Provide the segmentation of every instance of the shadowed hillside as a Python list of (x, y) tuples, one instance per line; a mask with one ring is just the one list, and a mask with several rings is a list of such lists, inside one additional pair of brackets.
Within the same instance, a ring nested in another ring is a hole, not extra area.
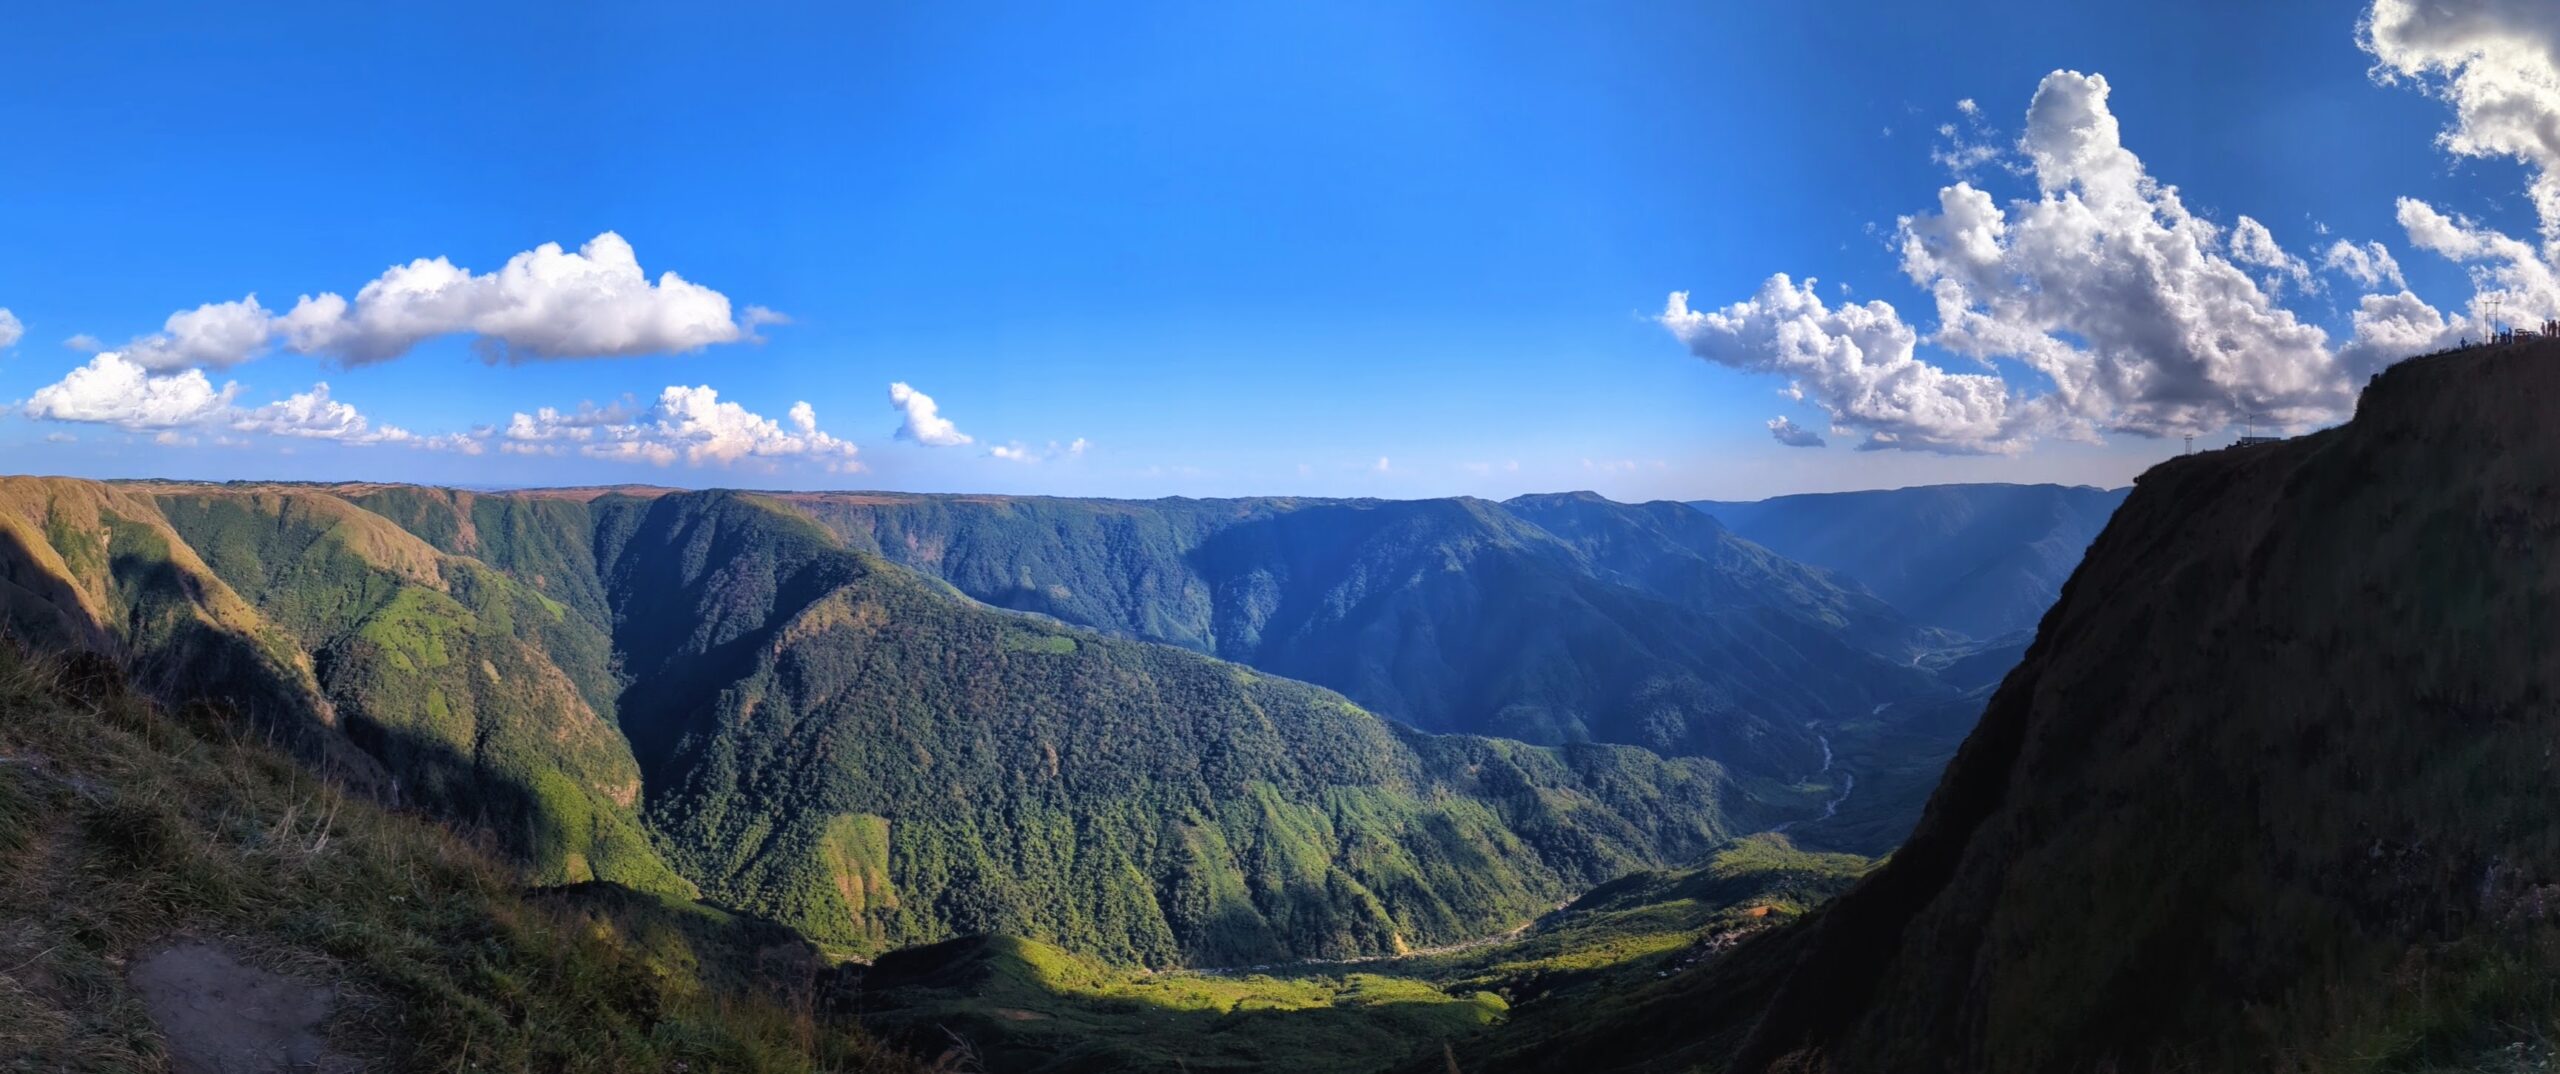
[(1741, 537), (1798, 561), (1835, 571), (1871, 591), (1914, 621), (1989, 640), (2033, 628), (2128, 490), (2048, 485), (1966, 484), (1855, 492), (1793, 495), (1752, 502), (1701, 501), (1692, 505), (1722, 521)]

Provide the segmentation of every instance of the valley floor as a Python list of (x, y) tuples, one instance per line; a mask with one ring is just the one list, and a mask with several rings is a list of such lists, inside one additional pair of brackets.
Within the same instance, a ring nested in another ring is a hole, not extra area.
[(888, 1038), (922, 1045), (961, 1039), (988, 1069), (1059, 1074), (1108, 1071), (1267, 1071), (1281, 1055), (1293, 1071), (1357, 1074), (1418, 1062), (1499, 1025), (1508, 1036), (1571, 1022), (1574, 1009), (1712, 960), (1742, 937), (1782, 923), (1822, 903), (1866, 870), (1868, 858), (1798, 851), (1783, 835), (1760, 835), (1731, 844), (1692, 869), (1641, 873), (1609, 883), (1512, 934), (1444, 949), (1348, 963), (1299, 963), (1232, 970), (1144, 971), (1113, 968), (1033, 941), (994, 937), (957, 940), (883, 955), (863, 979), (867, 1023)]

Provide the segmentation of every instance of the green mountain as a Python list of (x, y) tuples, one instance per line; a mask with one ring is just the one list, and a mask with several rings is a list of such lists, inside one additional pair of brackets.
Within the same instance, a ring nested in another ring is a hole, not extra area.
[(614, 689), (607, 638), (569, 610), (475, 561), (442, 554), (393, 524), (326, 493), (0, 478), (0, 596), (20, 637), (118, 655), (159, 696), (237, 709), (330, 770), (394, 803), (414, 803), (491, 830), (546, 884), (604, 880), (680, 895), (693, 890), (662, 863), (638, 824), (639, 769), (612, 721)]
[(1174, 644), (1338, 690), (1366, 708), (1429, 730), (1498, 735), (1539, 743), (1598, 741), (1641, 745), (1666, 754), (1709, 756), (1763, 775), (1791, 777), (1818, 766), (1821, 746), (1806, 726), (1937, 690), (1911, 659), (1949, 639), (1911, 624), (1881, 602), (1745, 542), (1676, 504), (1623, 505), (1586, 494), (1492, 502), (1470, 499), (1407, 501), (1285, 499), (1116, 501), (1013, 497), (806, 493), (783, 497), (860, 548), (939, 577), (976, 600), (1108, 632)]
[(2559, 1024), (2548, 984), (2560, 966), (2560, 818), (2548, 806), (2560, 665), (2553, 660), (2551, 546), (2560, 528), (2560, 438), (2544, 411), (2560, 393), (2560, 345), (2477, 348), (2407, 361), (2379, 375), (2348, 425), (2278, 443), (2178, 457), (2143, 474), (1940, 783), (1917, 830), (1886, 865), (1812, 919), (1683, 976), (1660, 1001), (1594, 1011), (1584, 1031), (1508, 1057), (1511, 1069), (1813, 1071), (2493, 1071), (2547, 1066)]
[(251, 709), (316, 758), (338, 757), (380, 794), (489, 831), (543, 884), (602, 881), (684, 897), (698, 892), (850, 949), (872, 950), (978, 932), (1015, 934), (1120, 962), (1223, 964), (1397, 951), (1498, 931), (1619, 873), (1683, 861), (1726, 837), (1817, 806), (1810, 793), (1756, 779), (1748, 796), (1717, 762), (1586, 743), (1555, 748), (1418, 732), (1371, 716), (1334, 693), (1189, 653), (994, 610), (846, 543), (785, 501), (736, 493), (487, 495), (406, 487), (118, 485), (26, 479), (0, 483), (10, 619), (152, 670), (163, 696)]
[(1874, 593), (1912, 620), (1987, 640), (2032, 630), (2128, 490), (2048, 485), (1965, 484), (1854, 492), (1794, 495), (1749, 502), (1700, 501), (1691, 505), (1721, 521), (1742, 537), (1796, 561), (1833, 571)]

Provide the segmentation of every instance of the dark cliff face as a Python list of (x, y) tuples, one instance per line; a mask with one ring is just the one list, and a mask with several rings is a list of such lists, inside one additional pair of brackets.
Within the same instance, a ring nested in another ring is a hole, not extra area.
[(1794, 941), (1793, 966), (1735, 1055), (1735, 1069), (1812, 1071), (2315, 1070), (2458, 1065), (2551, 1032), (2548, 980), (2560, 947), (2560, 816), (2549, 791), (2560, 772), (2560, 642), (2553, 566), (2560, 547), (2560, 345), (2477, 350), (2407, 362), (2377, 379), (2350, 425), (2278, 444), (2178, 458), (2147, 473), (2094, 546), (1948, 772), (1909, 844)]

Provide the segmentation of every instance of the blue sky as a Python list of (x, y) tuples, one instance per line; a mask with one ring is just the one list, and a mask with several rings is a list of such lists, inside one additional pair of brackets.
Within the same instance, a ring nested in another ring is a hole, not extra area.
[[(1772, 273), (1819, 277), (1823, 299), (1888, 300), (1920, 335), (1919, 361), (2002, 373), (2012, 394), (2046, 391), (2051, 378), (2005, 356), (1984, 368), (1929, 341), (1938, 313), (1905, 272), (1896, 218), (1938, 209), (1949, 123), (2014, 157), (2030, 101), (2051, 71), (2103, 73), (2125, 146), (2198, 215), (2226, 228), (2246, 213), (2315, 270), (2333, 239), (2387, 242), (2414, 293), (2449, 314), (2472, 293), (2465, 266), (2412, 248), (2397, 198), (2418, 198), (2479, 227), (2532, 237), (2534, 161), (2518, 154), (2452, 155), (2434, 140), (2458, 115), (2446, 93), (2377, 82), (2352, 9), (2336, 4), (1469, 4), (937, 5), (836, 10), (583, 5), (319, 5), (253, 17), (177, 5), (62, 5), (15, 14), (0, 61), (0, 302), (25, 328), (0, 361), (6, 470), (105, 476), (368, 478), (490, 485), (611, 482), (1123, 495), (1294, 493), (1406, 496), (1592, 488), (1623, 498), (1721, 497), (1977, 479), (2123, 483), (2201, 422), (2211, 443), (2231, 432), (2208, 414), (2163, 417), (2137, 400), (1962, 437), (1956, 450), (1854, 449), (1925, 434), (1840, 398), (1782, 396), (1795, 375), (1758, 369), (1768, 338), (1676, 334), (1654, 319), (1675, 290), (1703, 309), (1750, 299)], [(790, 318), (675, 353), (486, 361), (485, 330), (432, 335), (390, 361), (275, 343), (202, 375), (239, 393), (205, 421), (68, 420), (39, 393), (94, 359), (72, 336), (129, 355), (173, 313), (253, 294), (277, 316), (304, 294), (354, 295), (389, 266), (432, 257), (484, 274), (544, 242), (571, 249), (608, 230), (628, 241), (640, 265)], [(643, 422), (668, 386), (706, 386), (792, 437), (800, 401), (831, 441), (727, 460), (599, 458), (568, 438), (503, 447), (513, 414), (591, 402)], [(233, 418), (327, 382), (331, 399), (415, 438), (366, 444)], [(2361, 288), (2326, 273), (2280, 303), (2342, 350)], [(901, 438), (893, 381), (928, 394), (970, 443), (935, 446)], [(1973, 178), (1999, 200), (2036, 197), (2036, 181), (1997, 159)], [(2249, 393), (2239, 409), (2273, 405), (2308, 423), (2337, 396)], [(1781, 445), (1766, 423), (1780, 415), (1826, 436), (1820, 450)], [(2085, 310), (2048, 318), (2076, 346)], [(2112, 433), (2120, 410), (2164, 439)]]

